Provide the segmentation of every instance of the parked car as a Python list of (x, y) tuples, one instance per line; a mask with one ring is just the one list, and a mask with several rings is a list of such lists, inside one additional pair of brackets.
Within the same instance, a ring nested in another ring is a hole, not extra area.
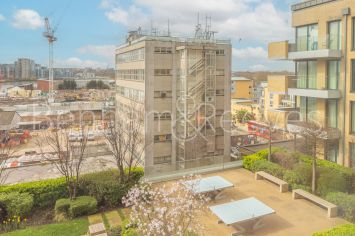
[(68, 139), (70, 142), (74, 142), (77, 141), (78, 135), (75, 133), (69, 133), (68, 138)]
[(96, 136), (94, 132), (93, 131), (89, 131), (87, 135), (87, 140), (90, 141), (95, 141)]

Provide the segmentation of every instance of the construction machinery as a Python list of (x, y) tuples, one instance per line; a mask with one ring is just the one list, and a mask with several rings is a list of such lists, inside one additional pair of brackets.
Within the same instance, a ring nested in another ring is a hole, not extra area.
[(50, 103), (54, 102), (54, 95), (53, 76), (53, 43), (58, 40), (57, 39), (54, 35), (56, 29), (52, 29), (49, 22), (49, 18), (47, 17), (45, 17), (45, 24), (46, 30), (47, 31), (43, 32), (43, 36), (47, 39), (49, 47), (49, 59), (48, 63), (49, 77), (49, 85), (48, 102)]

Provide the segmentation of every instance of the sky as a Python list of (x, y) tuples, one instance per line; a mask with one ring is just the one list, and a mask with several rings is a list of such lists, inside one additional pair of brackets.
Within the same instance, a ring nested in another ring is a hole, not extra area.
[(205, 17), (210, 16), (212, 20), (212, 30), (218, 32), (215, 37), (221, 39), (230, 39), (232, 43), (232, 71), (256, 71), (265, 70), (276, 71), (287, 70), (292, 71), (294, 66), (289, 62), (267, 60), (267, 46), (268, 42), (287, 40), (294, 41), (294, 32), (291, 27), (291, 18), (290, 5), (301, 0), (49, 0), (0, 0), (0, 63), (12, 63), (18, 58), (22, 57), (34, 59), (37, 63), (48, 65), (48, 44), (42, 34), (45, 29), (44, 18), (48, 17), (58, 39), (54, 46), (54, 67), (88, 67), (101, 68), (114, 67), (114, 50), (116, 46), (125, 42), (127, 31), (141, 28), (148, 31), (152, 28), (156, 28), (161, 32), (167, 31), (169, 21), (171, 36), (193, 36), (198, 13), (200, 17), (200, 22), (204, 23)]

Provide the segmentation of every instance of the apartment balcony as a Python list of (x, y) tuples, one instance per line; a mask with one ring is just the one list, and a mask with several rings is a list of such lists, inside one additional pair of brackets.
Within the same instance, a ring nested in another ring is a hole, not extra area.
[(303, 76), (295, 76), (292, 84), (291, 82), (287, 93), (289, 96), (310, 97), (324, 99), (338, 99), (342, 97), (341, 91), (338, 89), (332, 89), (325, 87), (327, 86), (322, 87), (318, 85), (320, 82), (324, 82), (327, 81), (327, 78), (324, 78), (323, 81), (319, 80), (315, 81), (312, 81), (308, 79)]
[(328, 40), (325, 40), (323, 44), (317, 41), (312, 42), (307, 50), (307, 46), (303, 47), (299, 46), (298, 48), (296, 44), (291, 44), (287, 41), (277, 42), (270, 43), (268, 47), (268, 55), (269, 59), (280, 60), (291, 60), (295, 61), (300, 60), (336, 60), (342, 58), (342, 51), (338, 49), (333, 49), (329, 46), (330, 44)]
[[(313, 132), (319, 134), (318, 138), (320, 139), (327, 140), (333, 140), (340, 139), (341, 137), (341, 131), (337, 128), (328, 127), (324, 128), (314, 128), (317, 129), (317, 132)], [(299, 120), (288, 120), (287, 126), (287, 130), (292, 133), (299, 134), (305, 133), (304, 130), (306, 129), (310, 129), (310, 125), (306, 122)], [(311, 132), (306, 132), (309, 133)]]

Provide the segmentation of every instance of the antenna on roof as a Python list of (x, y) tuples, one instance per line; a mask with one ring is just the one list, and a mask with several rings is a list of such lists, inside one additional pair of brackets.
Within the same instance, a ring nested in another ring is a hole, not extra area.
[(170, 38), (170, 20), (168, 18), (168, 35)]

